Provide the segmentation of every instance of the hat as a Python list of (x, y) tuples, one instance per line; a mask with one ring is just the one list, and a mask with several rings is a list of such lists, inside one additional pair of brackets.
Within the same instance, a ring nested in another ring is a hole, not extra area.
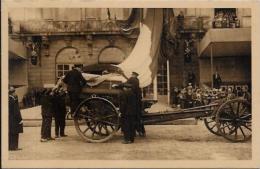
[(9, 89), (9, 93), (14, 93), (15, 92), (15, 88), (12, 86), (10, 86)]
[(80, 64), (76, 64), (72, 67), (77, 68), (81, 68), (83, 66)]
[(132, 75), (140, 76), (139, 75), (137, 72), (132, 72)]

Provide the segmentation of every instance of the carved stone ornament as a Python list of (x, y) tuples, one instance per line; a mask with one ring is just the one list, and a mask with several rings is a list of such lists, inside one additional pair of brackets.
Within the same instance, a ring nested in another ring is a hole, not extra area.
[(115, 46), (115, 39), (110, 37), (110, 38), (107, 39), (109, 43), (109, 46)]
[(49, 56), (49, 38), (46, 36), (42, 36), (42, 46), (44, 50), (45, 51), (43, 51), (45, 56)]
[(68, 36), (69, 37), (64, 37), (64, 39), (66, 47), (68, 47), (72, 46), (72, 38)]

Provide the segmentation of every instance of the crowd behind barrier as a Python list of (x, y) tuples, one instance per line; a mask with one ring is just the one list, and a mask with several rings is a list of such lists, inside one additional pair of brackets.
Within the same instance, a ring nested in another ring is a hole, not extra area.
[(228, 87), (228, 88), (224, 90), (223, 88), (217, 89), (192, 87), (192, 85), (191, 84), (186, 87), (182, 88), (178, 88), (176, 87), (174, 88), (171, 97), (172, 95), (172, 107), (181, 108), (191, 108), (193, 107), (206, 105), (211, 103), (217, 100), (222, 100), (224, 101), (233, 99), (238, 98), (243, 98), (249, 101), (251, 101), (251, 95), (249, 91), (248, 92), (248, 87), (242, 86), (244, 87), (239, 88), (239, 90)]

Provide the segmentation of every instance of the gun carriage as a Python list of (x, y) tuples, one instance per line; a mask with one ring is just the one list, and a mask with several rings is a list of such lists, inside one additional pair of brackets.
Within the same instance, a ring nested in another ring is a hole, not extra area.
[[(155, 102), (151, 100), (143, 100), (142, 117), (142, 121), (144, 125), (148, 125), (161, 124), (168, 121), (190, 118), (203, 118), (205, 125), (210, 132), (218, 136), (222, 136), (226, 139), (233, 142), (243, 142), (249, 140), (251, 137), (251, 104), (246, 100), (237, 98), (239, 99), (228, 100), (228, 101), (222, 99), (216, 100), (206, 105), (183, 109), (177, 109), (176, 111), (158, 112), (148, 113), (144, 110), (149, 107)], [(122, 89), (112, 88), (112, 84), (120, 83), (120, 82), (106, 80), (94, 87), (84, 87), (81, 94), (81, 102), (78, 106), (75, 112), (74, 117), (75, 126), (78, 133), (85, 141), (97, 143), (107, 141), (113, 137), (120, 128), (120, 120), (121, 114), (120, 109)], [(115, 66), (100, 66), (94, 67), (85, 67), (84, 72), (89, 73), (101, 74), (104, 70), (115, 73), (122, 74)]]

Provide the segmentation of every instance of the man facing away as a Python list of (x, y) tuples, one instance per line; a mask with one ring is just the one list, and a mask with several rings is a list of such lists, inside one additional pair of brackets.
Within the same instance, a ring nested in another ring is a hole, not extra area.
[(65, 96), (66, 94), (63, 88), (57, 88), (54, 92), (54, 106), (53, 106), (55, 122), (55, 138), (64, 137), (66, 137), (67, 136), (64, 131), (65, 131), (65, 125), (66, 111)]
[(82, 87), (85, 86), (86, 82), (86, 81), (82, 75), (80, 70), (79, 65), (75, 65), (72, 70), (68, 72), (65, 76), (63, 80), (64, 83), (67, 84), (67, 90), (69, 95), (70, 101), (71, 112), (74, 114), (76, 110), (76, 109), (80, 102), (80, 98), (79, 97)]
[(51, 89), (46, 89), (42, 92), (41, 101), (40, 99), (41, 104), (42, 118), (41, 135), (41, 142), (46, 142), (50, 140), (54, 140), (55, 139), (51, 137), (51, 128), (52, 124), (53, 110), (53, 93)]
[(9, 151), (14, 151), (21, 150), (18, 146), (19, 137), (19, 133), (23, 133), (23, 123), (21, 114), (19, 106), (17, 94), (16, 96), (14, 87), (10, 86), (12, 87), (9, 87), (9, 134)]

